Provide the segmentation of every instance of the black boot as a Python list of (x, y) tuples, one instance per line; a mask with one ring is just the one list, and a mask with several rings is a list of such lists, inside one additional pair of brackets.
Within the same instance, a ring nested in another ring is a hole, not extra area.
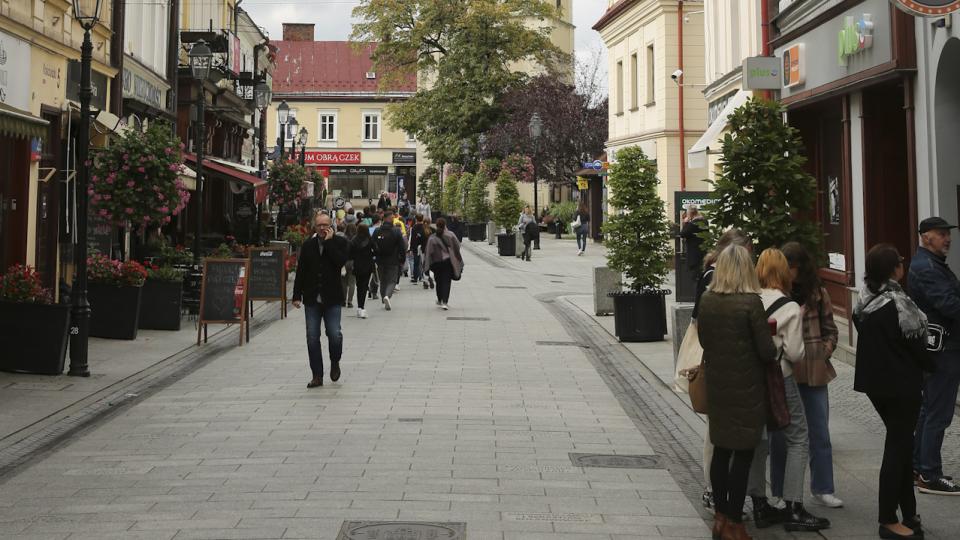
[(784, 516), (782, 511), (770, 505), (765, 497), (750, 496), (753, 502), (753, 513), (755, 525), (758, 529), (766, 528), (783, 522)]
[(787, 507), (783, 512), (783, 523), (786, 531), (803, 531), (812, 532), (830, 528), (830, 523), (827, 519), (814, 516), (805, 510), (802, 502), (798, 502), (786, 501)]

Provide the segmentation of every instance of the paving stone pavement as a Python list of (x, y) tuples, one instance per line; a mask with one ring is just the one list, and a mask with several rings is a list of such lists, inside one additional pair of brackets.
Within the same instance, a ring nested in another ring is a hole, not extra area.
[[(0, 539), (336, 538), (345, 521), (397, 521), (465, 522), (469, 540), (709, 538), (702, 510), (689, 496), (690, 470), (575, 467), (569, 453), (655, 456), (668, 467), (675, 465), (661, 447), (672, 439), (637, 419), (642, 416), (670, 420), (677, 445), (696, 448), (699, 418), (655, 376), (666, 344), (626, 348), (599, 337), (601, 325), (561, 297), (590, 295), (591, 267), (602, 262), (602, 252), (591, 244), (585, 257), (576, 257), (573, 241), (547, 239), (530, 263), (492, 256), (490, 246), (466, 245), (464, 279), (454, 284), (449, 313), (436, 309), (433, 294), (403, 282), (390, 313), (371, 301), (367, 321), (344, 311), (345, 352), (342, 381), (308, 391), (302, 310), (272, 325), (246, 345), (211, 362), (73, 437), (0, 485)], [(845, 510), (817, 510), (835, 521), (826, 538), (875, 538), (874, 497), (879, 451), (879, 424), (849, 387), (852, 370), (843, 365), (832, 391), (839, 494), (849, 501)], [(953, 499), (920, 496), (920, 508), (933, 538), (949, 538), (960, 522)], [(768, 528), (754, 538), (816, 538), (815, 534), (788, 535)], [(593, 349), (569, 343), (602, 348), (612, 359), (600, 368)], [(624, 386), (610, 388), (611, 375), (603, 370), (615, 371)], [(570, 331), (569, 323), (577, 320), (592, 333)], [(485, 317), (490, 320), (451, 320), (447, 317)], [(947, 444), (957, 441), (952, 428)]]

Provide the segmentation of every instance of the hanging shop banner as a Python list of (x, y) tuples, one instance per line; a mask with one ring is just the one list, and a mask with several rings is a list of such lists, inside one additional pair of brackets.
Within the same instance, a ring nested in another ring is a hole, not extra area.
[(25, 111), (30, 110), (30, 79), (29, 74), (31, 70), (31, 44), (0, 31), (0, 103)]
[(942, 17), (960, 10), (960, 0), (891, 0), (897, 7), (906, 12), (916, 16), (927, 17)]
[(330, 165), (357, 164), (361, 164), (361, 152), (325, 151), (313, 151), (307, 150), (304, 155), (306, 165)]

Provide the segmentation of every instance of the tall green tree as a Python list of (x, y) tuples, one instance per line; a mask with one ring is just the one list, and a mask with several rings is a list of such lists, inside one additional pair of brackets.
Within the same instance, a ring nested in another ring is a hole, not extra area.
[(528, 62), (553, 71), (564, 58), (562, 53), (551, 43), (549, 18), (556, 16), (556, 8), (552, 2), (517, 0), (362, 0), (353, 11), (355, 22), (351, 37), (354, 41), (379, 43), (372, 57), (383, 88), (412, 76), (417, 75), (420, 88), (412, 98), (390, 105), (386, 119), (393, 127), (416, 135), (433, 161), (441, 163), (459, 162), (462, 153), (461, 142), (468, 139), (476, 150), (478, 135), (486, 131), (502, 114), (499, 97), (526, 79), (526, 75), (519, 70), (518, 62)]
[(626, 274), (629, 281), (626, 285), (635, 292), (659, 290), (667, 273), (670, 254), (670, 225), (667, 220), (663, 201), (658, 194), (657, 167), (639, 147), (633, 146), (617, 151), (617, 160), (611, 167), (608, 181), (611, 193), (609, 200), (611, 207), (617, 209), (617, 213), (609, 217), (602, 226), (609, 267)]
[(516, 179), (509, 169), (503, 167), (496, 181), (495, 198), (493, 209), (493, 217), (497, 226), (502, 228), (509, 233), (517, 223), (519, 216), (523, 209), (523, 203), (520, 199)]
[(485, 223), (489, 220), (491, 209), (488, 201), (487, 184), (487, 178), (479, 173), (472, 176), (469, 183), (466, 187), (466, 201), (465, 214), (468, 220), (472, 223)]
[(438, 169), (434, 166), (426, 168), (420, 178), (417, 190), (419, 195), (426, 199), (432, 210), (439, 212), (442, 211), (442, 191), (440, 182)]
[(446, 177), (443, 184), (442, 210), (444, 214), (453, 215), (460, 215), (462, 208), (462, 197), (461, 178), (464, 173), (454, 168)]
[(820, 234), (817, 225), (810, 220), (800, 219), (801, 214), (813, 208), (816, 201), (816, 180), (804, 170), (803, 144), (798, 131), (783, 121), (784, 108), (775, 102), (752, 98), (728, 117), (729, 132), (724, 136), (720, 175), (713, 185), (718, 198), (704, 209), (710, 225), (707, 241), (712, 245), (722, 232), (731, 227), (738, 227), (751, 236), (755, 243), (755, 252), (759, 253), (769, 247), (778, 247), (789, 241), (798, 241), (814, 253), (820, 254)]

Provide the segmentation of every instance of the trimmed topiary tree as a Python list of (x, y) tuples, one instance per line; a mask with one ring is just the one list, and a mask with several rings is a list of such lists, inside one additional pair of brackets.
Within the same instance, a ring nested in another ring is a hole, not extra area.
[(460, 215), (462, 202), (460, 182), (462, 173), (455, 169), (450, 172), (445, 179), (443, 186), (442, 207), (443, 213), (447, 215)]
[(511, 232), (513, 226), (517, 223), (519, 216), (523, 209), (523, 203), (520, 199), (517, 187), (517, 180), (509, 170), (504, 168), (497, 178), (496, 184), (495, 199), (493, 207), (493, 217), (497, 226), (503, 228), (507, 233)]
[(657, 188), (659, 181), (655, 164), (649, 160), (640, 148), (633, 146), (617, 151), (616, 161), (611, 167), (609, 178), (610, 195), (609, 204), (617, 212), (603, 223), (604, 243), (608, 249), (607, 257), (609, 267), (625, 274), (629, 280), (625, 285), (633, 291), (638, 293), (659, 291), (667, 273), (670, 254), (670, 226), (666, 218), (664, 203), (660, 197)]
[(469, 184), (465, 186), (467, 192), (465, 214), (468, 220), (472, 223), (485, 223), (489, 220), (491, 211), (487, 193), (487, 181), (486, 177), (478, 173), (470, 178)]
[(440, 182), (438, 169), (433, 166), (429, 166), (421, 176), (418, 186), (418, 194), (426, 199), (429, 205), (438, 212), (442, 210), (442, 192)]
[(712, 246), (723, 232), (731, 227), (739, 228), (751, 236), (755, 243), (754, 254), (770, 247), (778, 247), (789, 241), (801, 242), (812, 254), (820, 254), (820, 231), (816, 224), (808, 220), (799, 219), (799, 215), (814, 208), (816, 201), (816, 180), (803, 169), (806, 159), (802, 154), (804, 148), (798, 130), (783, 122), (784, 108), (776, 102), (751, 99), (728, 116), (729, 132), (724, 136), (720, 175), (713, 184), (717, 198), (704, 208), (709, 225), (706, 243)]

